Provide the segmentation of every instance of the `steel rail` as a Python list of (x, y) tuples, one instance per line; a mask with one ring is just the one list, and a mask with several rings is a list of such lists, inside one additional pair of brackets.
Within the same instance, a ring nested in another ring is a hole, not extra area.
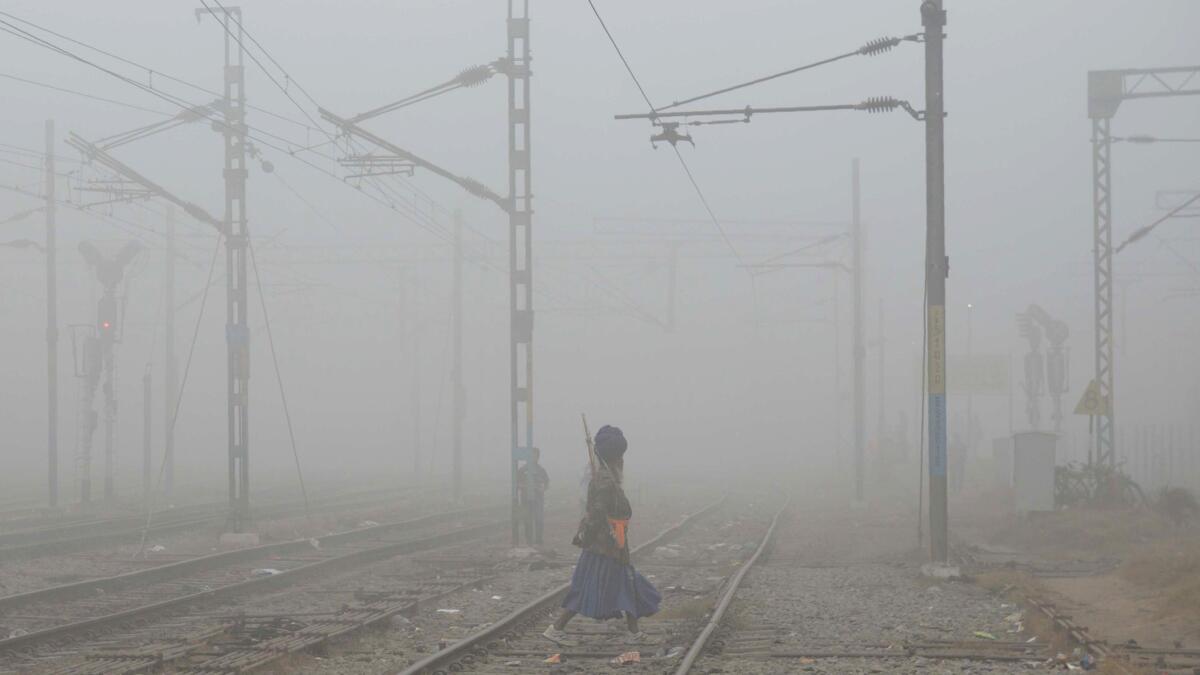
[[(10, 560), (15, 558), (68, 553), (84, 549), (98, 543), (137, 540), (147, 533), (160, 534), (222, 522), (227, 515), (227, 507), (223, 504), (211, 503), (159, 510), (160, 519), (147, 528), (144, 515), (132, 515), (52, 525), (53, 526), (0, 533), (0, 560)], [(385, 503), (402, 495), (390, 490), (373, 498), (364, 496), (352, 501), (342, 501), (343, 497), (332, 497), (328, 500), (314, 504), (315, 512), (327, 513)], [(286, 515), (300, 506), (299, 502), (278, 502), (265, 507), (259, 512), (259, 520)]]
[[(89, 579), (0, 597), (0, 611), (5, 611), (36, 602), (62, 600), (94, 594), (99, 591), (110, 592), (126, 587), (169, 579), (184, 574), (202, 570), (219, 565), (305, 550), (311, 547), (309, 539), (296, 539), (204, 555), (112, 576)], [(317, 538), (319, 543), (334, 545), (393, 531), (398, 531), (481, 512), (483, 508), (433, 514), (413, 519), (349, 530)]]
[[(403, 669), (399, 675), (417, 675), (423, 673), (448, 671), (452, 663), (467, 657), (470, 653), (486, 649), (484, 645), (537, 615), (569, 590), (571, 584), (567, 582), (557, 586), (508, 614), (503, 618), (427, 657)], [(633, 549), (630, 554), (635, 556), (644, 551), (649, 550), (724, 504), (728, 497), (723, 495), (720, 499), (688, 516), (678, 523), (665, 529), (656, 536)]]
[(706, 625), (689, 649), (675, 671), (675, 675), (686, 675), (699, 657), (720, 624), (738, 589), (741, 582), (772, 542), (780, 518), (790, 504), (790, 499), (775, 514), (768, 529), (755, 552), (738, 570), (730, 579)]
[[(489, 533), (506, 524), (505, 520), (475, 525), (419, 539), (395, 542), (369, 548), (353, 550), (345, 554), (313, 562), (268, 576), (250, 578), (239, 582), (52, 627), (0, 640), (0, 651), (26, 646), (103, 625), (199, 601), (239, 595), (253, 589), (287, 585), (313, 573), (348, 563), (362, 564), (405, 553), (411, 553), (468, 540)], [(169, 573), (199, 571), (264, 555), (305, 550), (312, 544), (306, 539), (285, 542), (220, 553), (131, 573), (59, 586), (0, 599), (0, 608), (7, 609), (37, 601), (54, 600), (109, 586), (122, 587), (151, 580)], [(347, 531), (319, 538), (317, 542), (327, 545), (343, 544), (375, 535), (479, 512), (487, 509), (469, 509), (433, 515), (411, 520)]]

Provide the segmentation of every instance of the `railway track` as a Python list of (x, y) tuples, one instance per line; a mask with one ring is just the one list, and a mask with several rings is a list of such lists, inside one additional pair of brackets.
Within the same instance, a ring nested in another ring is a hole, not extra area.
[[(428, 652), (432, 635), (444, 643), (448, 637), (420, 617), (471, 617), (466, 623), (487, 621), (528, 598), (560, 584), (570, 562), (548, 550), (531, 558), (509, 548), (506, 527), (494, 528), (489, 542), (478, 539), (413, 555), (397, 556), (337, 576), (321, 575), (276, 593), (259, 594), (253, 602), (236, 600), (221, 605), (221, 614), (187, 614), (173, 612), (149, 626), (137, 627), (66, 649), (79, 653), (64, 660), (62, 651), (45, 653), (50, 666), (33, 672), (63, 675), (130, 673), (161, 669), (173, 672), (212, 673), (246, 672), (272, 664), (289, 672), (303, 665), (329, 663), (306, 655), (336, 653), (342, 659), (332, 672), (351, 666), (363, 672), (393, 672)], [(337, 640), (376, 625), (388, 630), (369, 633), (366, 639), (412, 639), (403, 651), (407, 654), (390, 668), (386, 659), (372, 660), (370, 666), (359, 665), (353, 650), (346, 654), (346, 645), (362, 645), (362, 640)], [(547, 523), (551, 539), (561, 539), (575, 528), (574, 510), (553, 516)], [(679, 503), (673, 501), (665, 510), (671, 519), (680, 513)], [(433, 611), (442, 606), (461, 609)]]
[[(153, 515), (148, 529), (145, 513), (101, 518), (73, 519), (45, 526), (0, 533), (0, 560), (7, 561), (40, 556), (70, 553), (108, 544), (137, 541), (145, 535), (159, 535), (221, 524), (228, 513), (225, 503), (212, 503), (160, 510)], [(347, 495), (336, 495), (311, 503), (313, 513), (328, 513), (372, 506), (398, 499), (408, 500), (416, 498), (417, 494), (403, 494), (393, 489)], [(262, 505), (255, 514), (260, 521), (287, 516), (303, 515), (303, 502), (285, 501)]]
[[(549, 672), (563, 664), (573, 672), (608, 671), (611, 659), (625, 652), (638, 651), (642, 662), (677, 660), (685, 636), (696, 630), (697, 617), (688, 615), (685, 609), (710, 595), (737, 570), (755, 547), (729, 541), (744, 538), (754, 529), (766, 530), (765, 518), (744, 515), (744, 505), (736, 512), (722, 499), (691, 515), (634, 549), (632, 557), (639, 570), (653, 580), (665, 596), (663, 618), (655, 617), (642, 621), (642, 629), (651, 636), (649, 644), (627, 645), (624, 630), (580, 618), (568, 625), (567, 631), (580, 642), (579, 646), (557, 647), (540, 636), (554, 614), (570, 583), (561, 583), (481, 629), (406, 667), (402, 674), (465, 672), (486, 673)], [(715, 525), (704, 521), (719, 520), (718, 513), (729, 518)]]
[(0, 599), (0, 615), (10, 637), (0, 640), (0, 667), (24, 673), (41, 659), (58, 653), (67, 643), (113, 631), (131, 622), (166, 616), (201, 602), (238, 598), (284, 587), (316, 576), (338, 572), (394, 556), (439, 547), (487, 535), (500, 528), (488, 509), (474, 509), (433, 515), (411, 520), (362, 528), (310, 540), (298, 540), (220, 553), (116, 576), (63, 585)]

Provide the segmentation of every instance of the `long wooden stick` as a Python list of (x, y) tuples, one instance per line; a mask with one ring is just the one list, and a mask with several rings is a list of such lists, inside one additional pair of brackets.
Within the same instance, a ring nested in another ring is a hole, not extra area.
[(586, 414), (581, 413), (581, 417), (584, 431), (589, 463), (590, 472), (593, 477), (596, 472), (595, 451), (593, 440), (589, 430), (587, 421)]

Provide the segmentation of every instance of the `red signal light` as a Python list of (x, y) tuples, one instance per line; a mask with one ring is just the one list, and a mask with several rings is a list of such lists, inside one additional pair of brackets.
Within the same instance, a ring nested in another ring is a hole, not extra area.
[(108, 321), (104, 321), (101, 323), (101, 327), (106, 330), (107, 330), (111, 328), (111, 323)]

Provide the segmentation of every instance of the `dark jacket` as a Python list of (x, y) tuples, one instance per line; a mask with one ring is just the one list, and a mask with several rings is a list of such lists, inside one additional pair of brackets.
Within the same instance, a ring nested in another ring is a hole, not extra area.
[(618, 547), (608, 519), (629, 519), (632, 514), (631, 506), (620, 485), (609, 471), (600, 466), (589, 482), (587, 496), (586, 511), (581, 521), (573, 543), (591, 552), (628, 562), (628, 538), (624, 547)]
[(548, 473), (542, 465), (529, 462), (526, 462), (518, 471), (518, 491), (522, 501), (526, 501), (533, 497), (542, 497), (548, 488), (549, 482)]

